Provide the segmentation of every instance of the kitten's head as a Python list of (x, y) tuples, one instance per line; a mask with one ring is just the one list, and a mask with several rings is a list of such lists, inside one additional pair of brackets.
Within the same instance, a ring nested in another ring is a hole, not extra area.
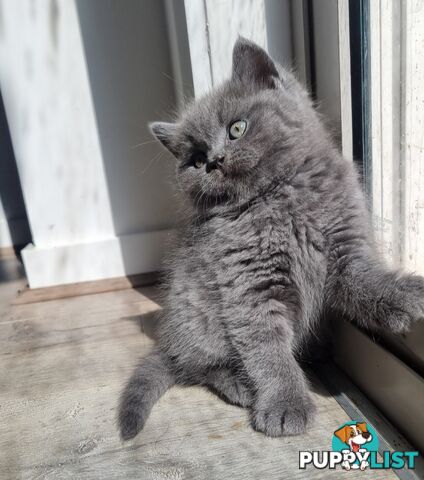
[(306, 92), (291, 74), (278, 65), (256, 44), (241, 38), (234, 45), (232, 75), (230, 79), (211, 93), (195, 102), (184, 112), (176, 123), (157, 122), (150, 125), (153, 135), (177, 158), (177, 178), (181, 188), (196, 205), (213, 205), (224, 202), (234, 202), (240, 199), (248, 199), (280, 177), (290, 174), (297, 159), (306, 156), (301, 152), (308, 147), (308, 131), (312, 132), (317, 120)]

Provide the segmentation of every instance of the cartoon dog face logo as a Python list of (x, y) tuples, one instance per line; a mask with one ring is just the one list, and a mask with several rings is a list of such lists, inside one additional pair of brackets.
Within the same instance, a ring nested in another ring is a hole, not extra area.
[(372, 434), (367, 430), (367, 426), (365, 422), (357, 422), (356, 425), (346, 425), (342, 427), (338, 430), (334, 432), (334, 435), (349, 446), (350, 450), (354, 452), (358, 452), (363, 445), (368, 442), (372, 441)]

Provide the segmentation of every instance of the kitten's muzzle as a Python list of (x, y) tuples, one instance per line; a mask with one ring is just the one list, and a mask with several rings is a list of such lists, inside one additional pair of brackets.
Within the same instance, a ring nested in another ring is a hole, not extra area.
[(225, 159), (225, 156), (221, 155), (218, 155), (214, 157), (212, 161), (207, 162), (206, 167), (206, 172), (209, 173), (213, 170), (220, 168), (223, 163)]

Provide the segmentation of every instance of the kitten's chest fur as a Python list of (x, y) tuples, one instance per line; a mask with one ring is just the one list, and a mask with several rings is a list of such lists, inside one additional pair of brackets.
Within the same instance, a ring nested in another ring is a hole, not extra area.
[(291, 202), (278, 201), (266, 199), (240, 213), (212, 219), (202, 227), (201, 242), (195, 249), (195, 256), (199, 256), (204, 269), (206, 264), (213, 275), (225, 309), (239, 305), (254, 306), (261, 303), (280, 302), (293, 306), (298, 312), (298, 319), (309, 323), (320, 311), (326, 273), (326, 262), (325, 243), (318, 220), (309, 218), (306, 212)]
[(307, 340), (311, 325), (321, 314), (327, 267), (325, 244), (318, 215), (310, 215), (311, 207), (303, 202), (294, 203), (292, 196), (290, 201), (264, 199), (244, 210), (230, 215), (221, 215), (190, 226), (182, 239), (170, 272), (168, 294), (159, 336), (162, 345), (175, 358), (182, 362), (192, 354), (210, 358), (212, 363), (221, 362), (232, 352), (231, 342), (232, 332), (244, 324), (246, 328), (258, 321), (267, 321), (267, 315), (271, 312), (277, 322), (288, 322), (292, 324), (295, 344), (300, 347)]

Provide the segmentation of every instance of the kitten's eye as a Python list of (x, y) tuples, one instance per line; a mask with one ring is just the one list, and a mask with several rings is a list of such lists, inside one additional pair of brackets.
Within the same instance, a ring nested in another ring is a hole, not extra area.
[(238, 120), (231, 125), (229, 129), (229, 137), (232, 141), (233, 140), (237, 139), (243, 136), (246, 130), (247, 126), (247, 122), (243, 120)]

